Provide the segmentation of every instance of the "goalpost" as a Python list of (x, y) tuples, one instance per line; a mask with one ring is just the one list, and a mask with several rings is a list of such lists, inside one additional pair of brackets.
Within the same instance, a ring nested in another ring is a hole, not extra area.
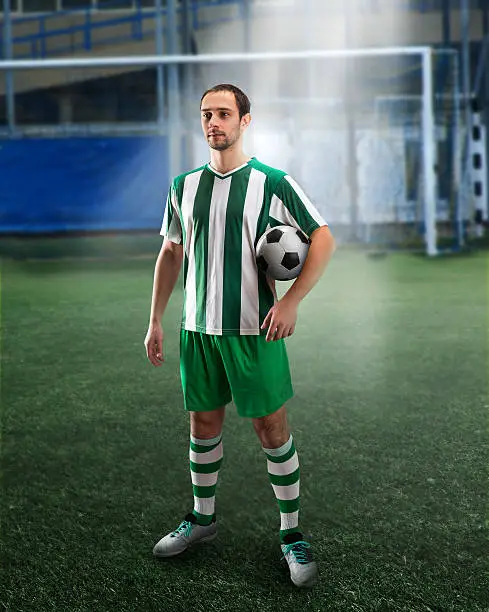
[[(54, 75), (56, 71), (65, 71), (67, 83), (77, 74), (88, 80), (109, 71), (146, 69), (161, 66), (179, 73), (169, 81), (165, 109), (160, 109), (158, 126), (169, 136), (170, 177), (182, 172), (182, 135), (192, 138), (198, 134), (198, 100), (202, 90), (219, 82), (234, 82), (250, 93), (255, 127), (249, 139), (252, 150), (263, 162), (281, 166), (298, 178), (333, 228), (342, 228), (344, 239), (387, 247), (421, 247), (431, 257), (443, 252), (442, 239), (448, 238), (449, 249), (463, 246), (465, 220), (470, 218), (460, 194), (462, 154), (460, 150), (461, 130), (457, 55), (448, 51), (436, 51), (430, 47), (402, 47), (337, 50), (187, 55), (63, 58), (0, 61), (0, 74), (18, 81), (23, 78), (42, 83), (36, 74)], [(439, 164), (440, 150), (451, 159), (449, 167), (441, 170)], [(442, 77), (443, 85), (439, 86), (441, 57), (449, 58)], [(450, 204), (440, 213), (440, 191)], [(411, 109), (406, 106), (409, 100), (417, 101)], [(4, 94), (14, 96), (7, 87)]]

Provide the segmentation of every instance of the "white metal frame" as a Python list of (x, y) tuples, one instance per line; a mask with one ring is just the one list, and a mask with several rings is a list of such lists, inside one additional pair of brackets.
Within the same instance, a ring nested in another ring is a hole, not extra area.
[(433, 76), (432, 72), (433, 68), (433, 56), (431, 48), (422, 53), (422, 76), (423, 86), (422, 91), (423, 97), (422, 120), (423, 140), (424, 144), (423, 153), (424, 177), (424, 201), (425, 223), (425, 238), (427, 253), (429, 255), (437, 255), (436, 210), (436, 178), (435, 174), (436, 158), (434, 103)]
[(397, 55), (418, 55), (422, 57), (431, 56), (432, 51), (431, 47), (388, 47), (359, 49), (315, 50), (276, 52), (232, 53), (225, 54), (171, 55), (160, 56), (156, 55), (115, 56), (72, 58), (51, 58), (39, 60), (26, 59), (22, 60), (0, 60), (0, 70), (8, 70), (62, 68), (94, 68), (98, 67), (151, 66), (178, 64), (195, 64), (267, 61), (274, 60), (299, 59), (343, 58), (354, 57), (377, 57)]

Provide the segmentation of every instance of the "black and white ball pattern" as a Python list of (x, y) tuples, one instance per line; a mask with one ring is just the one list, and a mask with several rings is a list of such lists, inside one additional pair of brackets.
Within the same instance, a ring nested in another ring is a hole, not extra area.
[(289, 280), (297, 277), (301, 271), (309, 249), (309, 240), (304, 233), (291, 226), (282, 225), (268, 229), (260, 238), (257, 244), (256, 250), (257, 264), (259, 269), (264, 273), (276, 280)]

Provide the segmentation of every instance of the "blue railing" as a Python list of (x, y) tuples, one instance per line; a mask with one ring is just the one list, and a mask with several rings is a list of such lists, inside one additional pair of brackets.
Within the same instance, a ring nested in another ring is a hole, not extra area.
[[(142, 7), (142, 0), (135, 0), (133, 8), (120, 8), (120, 0), (111, 0), (87, 8), (66, 10), (23, 17), (13, 17), (12, 22), (12, 48), (15, 59), (28, 58), (42, 59), (49, 56), (71, 53), (78, 51), (90, 51), (96, 46), (105, 46), (154, 37), (157, 11), (153, 8)], [(206, 19), (202, 17), (202, 10), (226, 5), (238, 5), (239, 17), (243, 16), (243, 0), (191, 0), (189, 4), (191, 13), (191, 25), (194, 30), (213, 24), (229, 20), (236, 17)], [(107, 33), (108, 29), (128, 25), (125, 33), (112, 36)], [(15, 30), (23, 27), (32, 23), (34, 31), (21, 35), (15, 35)], [(65, 17), (71, 17), (78, 22), (64, 27), (59, 27), (59, 23)], [(107, 34), (94, 38), (95, 32), (104, 30)], [(4, 48), (0, 30), (0, 50)], [(162, 7), (163, 18), (167, 12), (167, 7)], [(181, 13), (182, 8), (181, 3), (177, 8), (177, 12)], [(19, 46), (24, 46), (26, 50), (19, 52)], [(114, 15), (113, 10), (118, 8), (118, 14)], [(66, 45), (66, 38), (70, 39)]]
[[(142, 5), (145, 0), (131, 0), (132, 7), (121, 7), (121, 0), (108, 0), (82, 8), (57, 11), (26, 16), (12, 16), (12, 45), (14, 57), (19, 59), (26, 58), (41, 59), (50, 56), (69, 54), (78, 51), (89, 51), (95, 47), (141, 40), (154, 36), (156, 9)], [(196, 30), (205, 26), (245, 16), (244, 4), (246, 0), (189, 0), (192, 28)], [(388, 6), (401, 10), (421, 12), (442, 11), (447, 0), (359, 0), (356, 10), (366, 13), (374, 13)], [(225, 5), (238, 5), (238, 15), (208, 19), (202, 19), (202, 10)], [(489, 0), (469, 0), (470, 8), (487, 12), (487, 4)], [(109, 29), (127, 25), (126, 33), (110, 36)], [(72, 18), (77, 22), (67, 26), (59, 27), (63, 18)], [(259, 7), (259, 12), (267, 12), (268, 8), (275, 9), (273, 4), (269, 7), (264, 3)], [(460, 0), (448, 0), (448, 7), (457, 8)], [(16, 30), (31, 27), (33, 31), (16, 35)], [(2, 28), (0, 28), (0, 57), (3, 49)], [(181, 14), (182, 6), (180, 2), (177, 10)], [(163, 16), (168, 11), (163, 8)], [(281, 11), (288, 10), (282, 6)], [(308, 0), (315, 3), (319, 0)], [(290, 10), (297, 10), (295, 6)]]
[(474, 80), (473, 95), (476, 97), (482, 96), (484, 83), (483, 78), (485, 75), (487, 70), (489, 70), (489, 35), (486, 35), (481, 44), (480, 52), (479, 57), (477, 64), (476, 72)]

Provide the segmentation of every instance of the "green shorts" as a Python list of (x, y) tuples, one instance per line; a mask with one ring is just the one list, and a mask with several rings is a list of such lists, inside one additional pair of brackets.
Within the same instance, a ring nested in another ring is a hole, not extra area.
[(185, 409), (189, 411), (208, 411), (216, 409), (234, 401), (239, 415), (245, 417), (262, 417), (274, 412), (293, 396), (293, 391), (287, 354), (284, 340), (266, 342), (264, 335), (237, 336), (221, 336), (189, 331), (182, 329), (180, 333), (180, 369)]

